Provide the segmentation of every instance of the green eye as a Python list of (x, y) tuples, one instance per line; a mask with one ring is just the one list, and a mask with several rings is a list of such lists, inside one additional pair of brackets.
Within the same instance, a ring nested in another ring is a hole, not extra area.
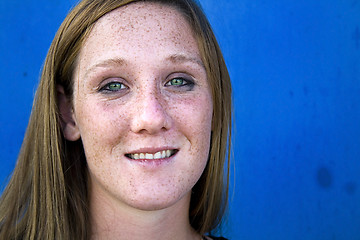
[(171, 79), (164, 85), (171, 88), (170, 89), (181, 91), (191, 91), (193, 88), (195, 84), (194, 85), (194, 81), (187, 78), (179, 77), (175, 77)]
[(121, 83), (117, 82), (111, 82), (113, 83), (109, 83), (105, 88), (110, 91), (117, 91), (122, 89), (126, 87)]
[(169, 85), (174, 86), (179, 86), (184, 85), (184, 81), (185, 83), (184, 79), (178, 78), (173, 78), (175, 79), (171, 79), (169, 82)]

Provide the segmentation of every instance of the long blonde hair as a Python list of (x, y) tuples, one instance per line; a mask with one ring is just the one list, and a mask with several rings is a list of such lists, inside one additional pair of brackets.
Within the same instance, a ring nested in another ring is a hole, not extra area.
[[(61, 128), (61, 124), (57, 101), (57, 85), (64, 86), (66, 95), (71, 99), (73, 88), (73, 74), (77, 61), (77, 57), (84, 41), (90, 33), (95, 22), (107, 13), (115, 9), (140, 0), (83, 0), (68, 15), (60, 27), (52, 43), (44, 64), (40, 82), (37, 90), (31, 115), (26, 133), (13, 174), (0, 199), (0, 239), (88, 239), (90, 230), (88, 212), (87, 179), (87, 167), (81, 140), (74, 142), (70, 142), (64, 139)], [(149, 0), (174, 7), (182, 13), (192, 28), (196, 37), (203, 62), (206, 69), (212, 93), (214, 110), (213, 117), (213, 129), (208, 164), (203, 174), (193, 189), (189, 213), (191, 226), (201, 234), (214, 230), (220, 223), (227, 204), (228, 192), (232, 106), (231, 105), (231, 85), (229, 75), (221, 52), (215, 37), (207, 19), (200, 7), (192, 0)], [(229, 162), (224, 173), (225, 161)]]

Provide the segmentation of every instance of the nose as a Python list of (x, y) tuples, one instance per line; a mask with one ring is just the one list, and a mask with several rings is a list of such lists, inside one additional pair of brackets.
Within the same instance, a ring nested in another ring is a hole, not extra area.
[(165, 131), (171, 128), (172, 121), (170, 116), (168, 113), (167, 105), (160, 93), (156, 93), (156, 91), (150, 91), (145, 94), (141, 94), (136, 98), (134, 106), (134, 113), (132, 117), (131, 126), (131, 131), (138, 133), (142, 133), (155, 134), (161, 131)]

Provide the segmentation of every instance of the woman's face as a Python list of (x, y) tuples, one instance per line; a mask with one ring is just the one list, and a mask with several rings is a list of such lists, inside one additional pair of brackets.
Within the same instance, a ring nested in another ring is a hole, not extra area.
[(161, 209), (172, 205), (190, 194), (192, 188), (201, 175), (206, 165), (209, 152), (213, 106), (207, 77), (193, 33), (189, 25), (179, 12), (171, 7), (150, 3), (135, 3), (120, 8), (109, 13), (97, 21), (91, 33), (85, 42), (79, 56), (78, 63), (74, 76), (75, 82), (74, 86), (73, 119), (76, 125), (73, 136), (80, 133), (87, 160), (92, 196), (100, 196), (110, 201), (145, 210)]

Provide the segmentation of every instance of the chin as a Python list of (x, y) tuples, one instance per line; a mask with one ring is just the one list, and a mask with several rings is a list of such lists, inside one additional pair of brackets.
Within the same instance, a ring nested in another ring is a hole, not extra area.
[(137, 197), (131, 201), (130, 205), (134, 208), (145, 211), (153, 211), (165, 209), (175, 205), (181, 205), (186, 204), (190, 202), (190, 197), (186, 197), (191, 195), (189, 194), (185, 194), (185, 196), (165, 196), (164, 194), (160, 194), (162, 195), (158, 195), (149, 197)]

